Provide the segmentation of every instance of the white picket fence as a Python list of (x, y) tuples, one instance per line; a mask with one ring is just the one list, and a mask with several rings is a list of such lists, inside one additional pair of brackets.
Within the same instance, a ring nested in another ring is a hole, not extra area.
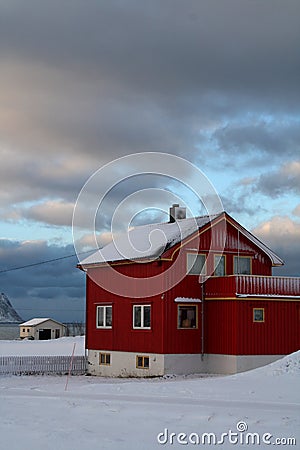
[(83, 375), (86, 371), (86, 356), (73, 356), (73, 360), (71, 356), (0, 356), (0, 374), (26, 375), (35, 374), (67, 374), (71, 368), (71, 375)]

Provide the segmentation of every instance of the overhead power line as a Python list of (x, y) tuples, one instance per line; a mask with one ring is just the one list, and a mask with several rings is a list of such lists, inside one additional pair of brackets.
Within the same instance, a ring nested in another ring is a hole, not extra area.
[(85, 254), (99, 250), (98, 247), (97, 249), (93, 249), (88, 251), (77, 253), (78, 254), (74, 253), (73, 254), (60, 257), (52, 259), (42, 261), (25, 265), (11, 268), (5, 269), (0, 270), (0, 274), (18, 270), (24, 269), (49, 263), (58, 261), (62, 260), (76, 256), (80, 255)]

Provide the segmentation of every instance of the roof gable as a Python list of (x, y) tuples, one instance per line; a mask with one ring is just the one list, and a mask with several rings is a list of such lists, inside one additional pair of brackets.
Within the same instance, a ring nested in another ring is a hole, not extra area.
[(136, 227), (121, 235), (108, 244), (80, 262), (78, 266), (84, 268), (95, 265), (114, 262), (131, 261), (140, 261), (140, 262), (158, 259), (161, 256), (168, 250), (180, 244), (186, 239), (195, 234), (209, 224), (214, 225), (219, 219), (227, 221), (236, 228), (250, 241), (263, 251), (270, 259), (273, 266), (284, 265), (283, 261), (268, 247), (225, 212), (211, 216), (202, 216), (194, 218), (183, 219), (170, 223), (162, 223), (145, 225)]
[(238, 229), (241, 234), (242, 234), (261, 250), (269, 257), (271, 261), (273, 266), (279, 266), (284, 265), (284, 261), (274, 252), (267, 246), (249, 231), (246, 229), (241, 225), (234, 219), (229, 215), (225, 213), (227, 221), (236, 228)]
[(20, 327), (25, 326), (34, 326), (39, 325), (47, 321), (51, 321), (56, 323), (60, 325), (64, 325), (62, 323), (50, 318), (34, 318), (30, 320), (23, 323), (19, 325)]

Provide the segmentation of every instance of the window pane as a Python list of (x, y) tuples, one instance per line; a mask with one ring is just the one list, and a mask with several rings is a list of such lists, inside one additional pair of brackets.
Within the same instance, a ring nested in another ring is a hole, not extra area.
[(187, 253), (187, 265), (188, 273), (194, 275), (199, 275), (203, 273), (203, 269), (205, 262), (205, 255), (191, 254)]
[(250, 274), (250, 257), (234, 257), (234, 273), (237, 274)]
[(217, 255), (215, 255), (214, 258), (214, 272), (215, 276), (224, 276), (225, 274), (225, 256)]
[(241, 259), (240, 264), (240, 273), (243, 274), (250, 274), (250, 258), (239, 258)]
[(100, 356), (100, 364), (105, 364), (105, 354), (101, 353)]
[(141, 306), (134, 306), (134, 327), (141, 327)]
[(151, 307), (149, 306), (144, 306), (144, 327), (150, 327), (151, 321)]
[(263, 322), (264, 320), (264, 310), (262, 309), (254, 309), (253, 312), (253, 317), (255, 322)]
[(112, 326), (112, 308), (111, 306), (107, 306), (106, 309), (106, 324), (104, 325), (108, 326)]
[(98, 326), (104, 326), (104, 308), (102, 307), (98, 307)]
[(197, 307), (195, 306), (178, 306), (178, 327), (181, 328), (196, 328), (196, 315)]
[(149, 368), (149, 357), (144, 357), (144, 368)]
[(137, 357), (137, 367), (141, 368), (142, 366), (143, 368), (143, 357)]

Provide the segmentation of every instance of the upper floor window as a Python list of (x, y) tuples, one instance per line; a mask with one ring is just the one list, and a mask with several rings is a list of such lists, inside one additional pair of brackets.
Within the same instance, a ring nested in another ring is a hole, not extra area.
[(217, 276), (225, 276), (226, 272), (225, 271), (225, 256), (223, 255), (214, 255), (214, 275)]
[(112, 306), (110, 305), (106, 305), (102, 306), (97, 306), (97, 311), (96, 315), (97, 319), (96, 324), (97, 328), (112, 328)]
[(251, 257), (247, 257), (241, 256), (243, 257), (235, 256), (234, 257), (234, 274), (251, 274)]
[(133, 308), (133, 328), (139, 329), (143, 328), (144, 329), (150, 329), (151, 327), (151, 305), (134, 305)]
[(190, 275), (200, 275), (200, 274), (204, 275), (205, 273), (205, 254), (187, 253), (187, 273)]

